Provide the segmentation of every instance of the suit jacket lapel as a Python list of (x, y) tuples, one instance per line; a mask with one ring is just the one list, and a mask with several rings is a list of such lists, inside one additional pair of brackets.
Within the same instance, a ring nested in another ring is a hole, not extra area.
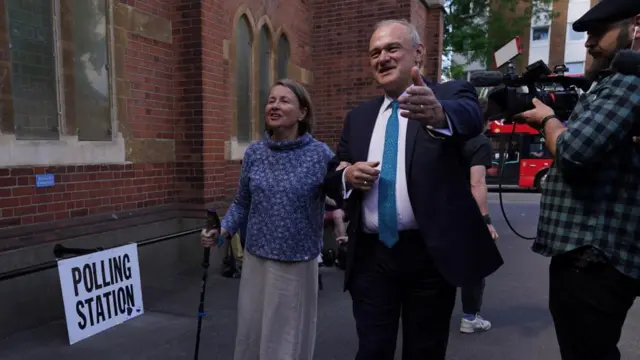
[[(414, 147), (417, 135), (421, 125), (420, 121), (412, 120), (408, 120), (407, 129), (406, 139), (405, 168), (407, 179), (409, 179), (411, 174), (411, 168), (412, 158), (414, 151)], [(429, 81), (426, 77), (422, 76), (423, 79), (426, 85), (429, 87), (435, 92), (435, 88), (434, 84)]]
[(415, 120), (408, 120), (407, 125), (406, 141), (405, 152), (405, 171), (408, 180), (410, 178), (410, 174), (412, 158), (414, 151), (414, 147), (417, 135), (421, 125), (419, 121)]
[(368, 154), (372, 135), (380, 108), (385, 96), (381, 96), (370, 102), (370, 106), (364, 109), (363, 110), (361, 119), (357, 119), (356, 125), (354, 130), (361, 136), (362, 141), (358, 141), (359, 146), (355, 155), (356, 157), (355, 161), (367, 161)]

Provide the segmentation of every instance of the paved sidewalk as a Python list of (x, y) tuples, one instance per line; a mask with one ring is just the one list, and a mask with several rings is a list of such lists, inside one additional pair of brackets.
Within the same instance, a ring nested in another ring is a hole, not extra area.
[[(489, 204), (495, 225), (501, 237), (498, 244), (505, 260), (503, 268), (487, 279), (483, 315), (493, 323), (493, 329), (483, 334), (462, 335), (458, 331), (461, 309), (458, 299), (452, 322), (447, 360), (560, 360), (552, 321), (548, 309), (548, 259), (535, 254), (530, 250), (531, 242), (518, 239), (506, 226), (494, 197)], [(0, 340), (0, 360), (120, 360), (124, 359), (151, 360), (193, 359), (199, 297), (200, 271), (195, 265), (190, 272), (170, 278), (159, 285), (146, 283), (143, 289), (145, 299), (161, 299), (146, 303), (144, 315), (69, 347), (65, 326), (62, 321)], [(323, 268), (325, 290), (320, 292), (315, 360), (352, 360), (357, 350), (357, 340), (349, 295), (342, 292), (343, 273), (335, 268)], [(207, 293), (206, 309), (209, 315), (204, 319), (200, 360), (232, 360), (236, 325), (236, 302), (239, 280), (223, 278), (216, 273), (217, 266), (212, 266)], [(505, 209), (514, 228), (526, 235), (535, 235), (538, 212), (539, 197), (532, 194), (509, 194), (505, 199)], [(640, 305), (636, 304), (630, 311), (620, 343), (622, 359), (637, 359), (640, 352)], [(399, 341), (397, 355), (402, 351)]]
[[(64, 321), (59, 321), (0, 340), (0, 360), (56, 360), (60, 359), (71, 360), (102, 359), (106, 360), (137, 359), (193, 359), (197, 325), (197, 312), (200, 290), (200, 271), (175, 277), (167, 282), (164, 288), (144, 288), (146, 297), (163, 299), (154, 303), (145, 303), (145, 314), (70, 346)], [(207, 297), (205, 307), (207, 314), (203, 320), (200, 349), (201, 359), (216, 360), (231, 360), (235, 341), (236, 321), (236, 303), (239, 280), (223, 278), (212, 270), (207, 285)], [(350, 305), (347, 294), (341, 293), (342, 272), (335, 268), (323, 268), (325, 290), (320, 293), (319, 317), (330, 321), (320, 323), (318, 329), (318, 343), (333, 342), (332, 327), (353, 329)], [(332, 355), (323, 359), (347, 359), (352, 356), (349, 349), (353, 347), (353, 338), (341, 340), (350, 343), (350, 347), (334, 342), (335, 348), (321, 351)]]
[[(145, 303), (145, 314), (70, 346), (64, 321), (60, 321), (29, 331), (17, 334), (0, 342), (0, 359), (6, 360), (15, 359), (110, 359), (186, 359), (193, 358), (197, 320), (196, 314), (199, 301), (199, 272), (175, 277), (167, 282), (165, 288), (144, 288), (146, 298), (163, 299), (154, 303)], [(232, 348), (235, 332), (235, 315), (238, 280), (225, 278), (213, 273), (209, 278), (206, 306), (209, 315), (204, 318), (200, 353), (209, 355), (200, 358), (227, 360), (232, 358)]]

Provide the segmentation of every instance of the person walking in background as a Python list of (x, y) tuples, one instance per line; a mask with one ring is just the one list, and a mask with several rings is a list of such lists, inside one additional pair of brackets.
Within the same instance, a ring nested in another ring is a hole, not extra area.
[(334, 227), (334, 234), (336, 238), (338, 244), (346, 243), (348, 240), (346, 229), (345, 217), (346, 215), (342, 208), (342, 204), (332, 199), (327, 196), (325, 202), (325, 218), (329, 218), (332, 222)]
[[(346, 253), (346, 246), (348, 239), (346, 226), (346, 214), (342, 208), (342, 201), (336, 201), (327, 196), (325, 203), (325, 220), (330, 222), (333, 227), (333, 231), (335, 238), (338, 247), (334, 253), (335, 256), (331, 257), (331, 261), (341, 269), (345, 268), (346, 257), (344, 256)], [(344, 163), (338, 168), (340, 169), (344, 168), (350, 164)]]
[[(229, 240), (239, 229), (243, 220), (247, 220), (245, 247), (238, 302), (238, 324), (234, 360), (313, 360), (317, 317), (318, 275), (318, 259), (322, 246), (325, 195), (323, 184), (329, 161), (334, 155), (327, 145), (313, 138), (310, 132), (314, 114), (311, 99), (305, 88), (296, 82), (284, 79), (279, 81), (272, 87), (266, 107), (267, 133), (265, 139), (252, 144), (247, 149), (242, 163), (238, 193), (221, 223), (221, 235)], [(203, 230), (201, 237), (203, 246), (211, 246), (218, 234), (216, 230)]]
[[(488, 192), (486, 181), (486, 172), (492, 165), (492, 149), (490, 141), (483, 133), (465, 142), (463, 153), (470, 167), (469, 178), (472, 194), (478, 206), (489, 231), (494, 241), (498, 240), (499, 236), (492, 224), (489, 212), (487, 196)], [(461, 287), (461, 297), (463, 312), (463, 318), (461, 319), (460, 332), (465, 333), (473, 333), (479, 331), (488, 331), (491, 327), (491, 323), (483, 318), (480, 314), (485, 286), (485, 279), (482, 279)]]

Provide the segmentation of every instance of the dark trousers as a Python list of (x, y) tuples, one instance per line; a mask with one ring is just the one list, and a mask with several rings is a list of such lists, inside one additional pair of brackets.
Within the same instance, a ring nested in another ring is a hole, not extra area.
[(353, 310), (359, 341), (359, 348), (355, 360), (394, 360), (400, 318), (402, 317), (403, 350), (402, 360), (444, 360), (448, 341), (450, 321), (455, 301), (456, 288), (445, 280), (436, 268), (418, 231), (400, 232), (400, 240), (390, 249), (379, 241), (377, 235), (361, 234), (357, 239), (358, 243), (349, 290), (353, 301)]
[(617, 347), (626, 316), (636, 297), (640, 295), (640, 281), (627, 277), (608, 264), (584, 261), (565, 255), (553, 257), (550, 266), (549, 306), (554, 322), (562, 360), (621, 360), (621, 355)]
[(474, 315), (480, 312), (482, 304), (484, 290), (485, 288), (485, 279), (482, 279), (481, 281), (461, 287), (461, 298), (463, 313), (467, 315)]

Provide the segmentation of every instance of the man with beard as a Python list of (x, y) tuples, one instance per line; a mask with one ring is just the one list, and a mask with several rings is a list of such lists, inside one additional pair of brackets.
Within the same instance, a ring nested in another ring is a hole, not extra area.
[(640, 47), (640, 15), (629, 18), (630, 14), (640, 14), (640, 0), (602, 0), (572, 25), (575, 31), (589, 33), (585, 45), (595, 61), (586, 74), (595, 82), (592, 88), (582, 96), (565, 128), (549, 107), (534, 99), (535, 108), (519, 115), (543, 134), (547, 148), (554, 156), (554, 163), (549, 171), (543, 191), (537, 237), (532, 247), (534, 252), (551, 257), (550, 271), (549, 306), (554, 322), (562, 360), (614, 360), (622, 358), (617, 346), (626, 316), (636, 297), (640, 296), (640, 152), (633, 138), (633, 130), (640, 120), (640, 77), (618, 73), (609, 70), (612, 59), (618, 50)]

